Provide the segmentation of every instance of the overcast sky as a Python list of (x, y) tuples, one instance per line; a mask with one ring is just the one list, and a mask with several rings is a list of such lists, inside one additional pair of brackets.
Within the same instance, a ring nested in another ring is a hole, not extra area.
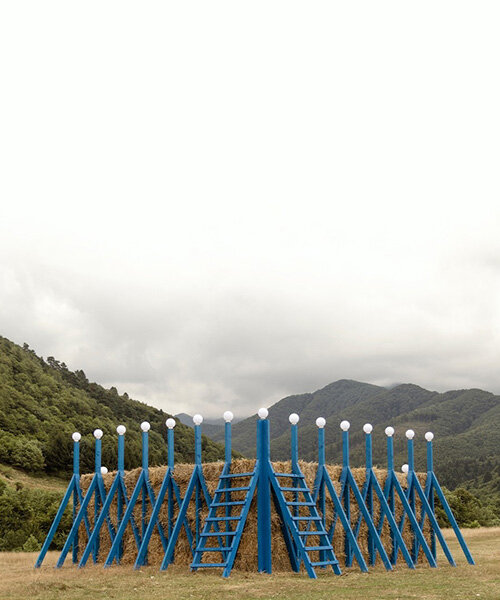
[(84, 371), (90, 379), (169, 411), (219, 416), (228, 407), (241, 417), (288, 394), (312, 391), (343, 377), (385, 385), (409, 381), (437, 391), (475, 386), (500, 393), (500, 39), (498, 2), (148, 2), (63, 2), (5, 2), (0, 13), (0, 334)]

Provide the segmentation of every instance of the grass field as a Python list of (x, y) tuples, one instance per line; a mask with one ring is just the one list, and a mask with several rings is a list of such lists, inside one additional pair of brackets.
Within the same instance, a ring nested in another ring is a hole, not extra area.
[(465, 535), (477, 566), (468, 566), (451, 531), (444, 532), (459, 566), (455, 568), (448, 566), (443, 555), (438, 556), (439, 569), (420, 567), (413, 572), (402, 566), (390, 573), (379, 567), (367, 574), (361, 574), (357, 569), (345, 570), (341, 577), (323, 573), (313, 582), (304, 574), (286, 574), (260, 575), (234, 572), (227, 581), (217, 574), (204, 571), (193, 574), (184, 568), (172, 568), (160, 574), (157, 568), (145, 568), (134, 572), (130, 566), (105, 570), (100, 566), (89, 566), (81, 571), (69, 565), (60, 570), (52, 569), (58, 554), (50, 552), (42, 569), (36, 571), (32, 568), (37, 554), (27, 553), (0, 553), (0, 599), (25, 600), (111, 598), (130, 600), (156, 599), (179, 600), (190, 598), (215, 599), (233, 596), (238, 600), (265, 599), (318, 600), (322, 599), (403, 600), (469, 599), (500, 600), (500, 528), (464, 530)]

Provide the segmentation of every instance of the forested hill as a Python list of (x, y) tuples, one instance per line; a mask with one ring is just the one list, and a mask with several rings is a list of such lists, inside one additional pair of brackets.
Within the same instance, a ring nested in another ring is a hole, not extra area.
[[(425, 448), (424, 433), (430, 430), (435, 433), (435, 468), (442, 483), (452, 489), (462, 484), (487, 499), (495, 498), (500, 506), (500, 397), (479, 389), (459, 390), (442, 393), (426, 390), (414, 384), (403, 384), (390, 389), (350, 380), (339, 380), (315, 392), (286, 397), (269, 408), (272, 456), (275, 460), (290, 458), (289, 413), (296, 412), (300, 415), (299, 432), (300, 456), (307, 460), (317, 460), (317, 430), (314, 420), (319, 416), (326, 417), (326, 454), (329, 461), (340, 462), (342, 457), (340, 421), (346, 419), (351, 422), (350, 439), (351, 463), (361, 467), (364, 463), (364, 443), (363, 424), (369, 422), (373, 424), (374, 461), (383, 467), (386, 463), (386, 437), (383, 432), (387, 425), (393, 425), (397, 431), (394, 440), (397, 466), (407, 462), (405, 430), (411, 428), (416, 431), (415, 445), (417, 469), (425, 470)], [(248, 456), (255, 456), (255, 415), (234, 425), (232, 432), (233, 448)], [(223, 436), (221, 431), (212, 438), (219, 441)]]
[[(81, 449), (81, 472), (93, 471), (93, 429), (100, 428), (104, 431), (102, 463), (111, 470), (116, 468), (117, 424), (124, 424), (127, 428), (125, 450), (125, 465), (127, 469), (139, 466), (141, 462), (141, 446), (140, 423), (148, 420), (151, 424), (149, 443), (150, 465), (166, 464), (166, 420), (170, 415), (160, 410), (129, 398), (127, 394), (119, 395), (115, 388), (105, 389), (96, 383), (89, 382), (83, 370), (73, 372), (51, 356), (45, 360), (26, 345), (21, 347), (0, 336), (0, 462), (31, 472), (57, 473), (70, 470), (72, 466), (72, 432), (78, 431), (82, 434)], [(176, 462), (192, 462), (194, 458), (194, 433), (192, 429), (178, 422), (175, 431)], [(223, 447), (203, 435), (202, 449), (204, 461), (223, 459)]]

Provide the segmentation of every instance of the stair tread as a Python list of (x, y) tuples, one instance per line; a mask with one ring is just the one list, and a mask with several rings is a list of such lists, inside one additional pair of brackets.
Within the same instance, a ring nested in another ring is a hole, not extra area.
[(254, 472), (250, 472), (252, 473), (235, 473), (223, 475), (220, 476), (220, 478), (232, 478), (245, 477), (249, 477), (254, 475)]
[(228, 563), (194, 563), (190, 564), (191, 568), (212, 567), (226, 567)]
[(241, 505), (245, 504), (246, 500), (242, 501), (236, 501), (216, 502), (218, 503), (213, 502), (210, 506), (210, 507), (214, 507), (227, 506)]
[(219, 489), (218, 487), (215, 491), (215, 493), (227, 493), (241, 491), (248, 491), (250, 488), (250, 486), (247, 486), (243, 487), (239, 487), (231, 488), (231, 487)]
[(202, 532), (199, 537), (218, 537), (231, 536), (236, 535), (236, 531), (221, 531), (217, 532)]
[(311, 566), (315, 567), (318, 566), (335, 565), (339, 564), (337, 560), (328, 560), (329, 561), (310, 562)]
[(241, 520), (241, 516), (228, 516), (226, 517), (208, 517), (204, 520), (207, 521), (214, 522), (221, 521), (226, 521)]

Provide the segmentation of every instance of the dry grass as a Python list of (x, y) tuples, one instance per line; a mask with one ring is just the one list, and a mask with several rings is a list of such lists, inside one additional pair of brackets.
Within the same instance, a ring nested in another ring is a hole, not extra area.
[(241, 600), (273, 598), (280, 600), (318, 600), (328, 598), (339, 600), (359, 599), (368, 600), (407, 600), (412, 599), (445, 600), (500, 600), (500, 528), (464, 530), (467, 542), (476, 561), (476, 566), (468, 566), (451, 531), (445, 531), (445, 536), (457, 561), (458, 568), (449, 567), (441, 552), (438, 557), (439, 569), (419, 567), (413, 572), (402, 565), (389, 574), (380, 566), (370, 569), (370, 574), (362, 574), (356, 569), (344, 570), (344, 575), (338, 578), (330, 572), (320, 574), (318, 580), (312, 581), (302, 574), (277, 573), (272, 575), (261, 575), (254, 573), (234, 572), (228, 580), (222, 579), (218, 574), (206, 572), (191, 574), (187, 568), (176, 566), (161, 574), (156, 567), (148, 567), (136, 572), (126, 565), (105, 570), (99, 565), (80, 570), (70, 566), (54, 571), (57, 553), (49, 553), (43, 568), (36, 571), (32, 568), (37, 555), (32, 553), (0, 553), (0, 600), (50, 600), (54, 599), (77, 600), (93, 598), (114, 598), (124, 600), (181, 600), (189, 598), (218, 599), (234, 594)]

